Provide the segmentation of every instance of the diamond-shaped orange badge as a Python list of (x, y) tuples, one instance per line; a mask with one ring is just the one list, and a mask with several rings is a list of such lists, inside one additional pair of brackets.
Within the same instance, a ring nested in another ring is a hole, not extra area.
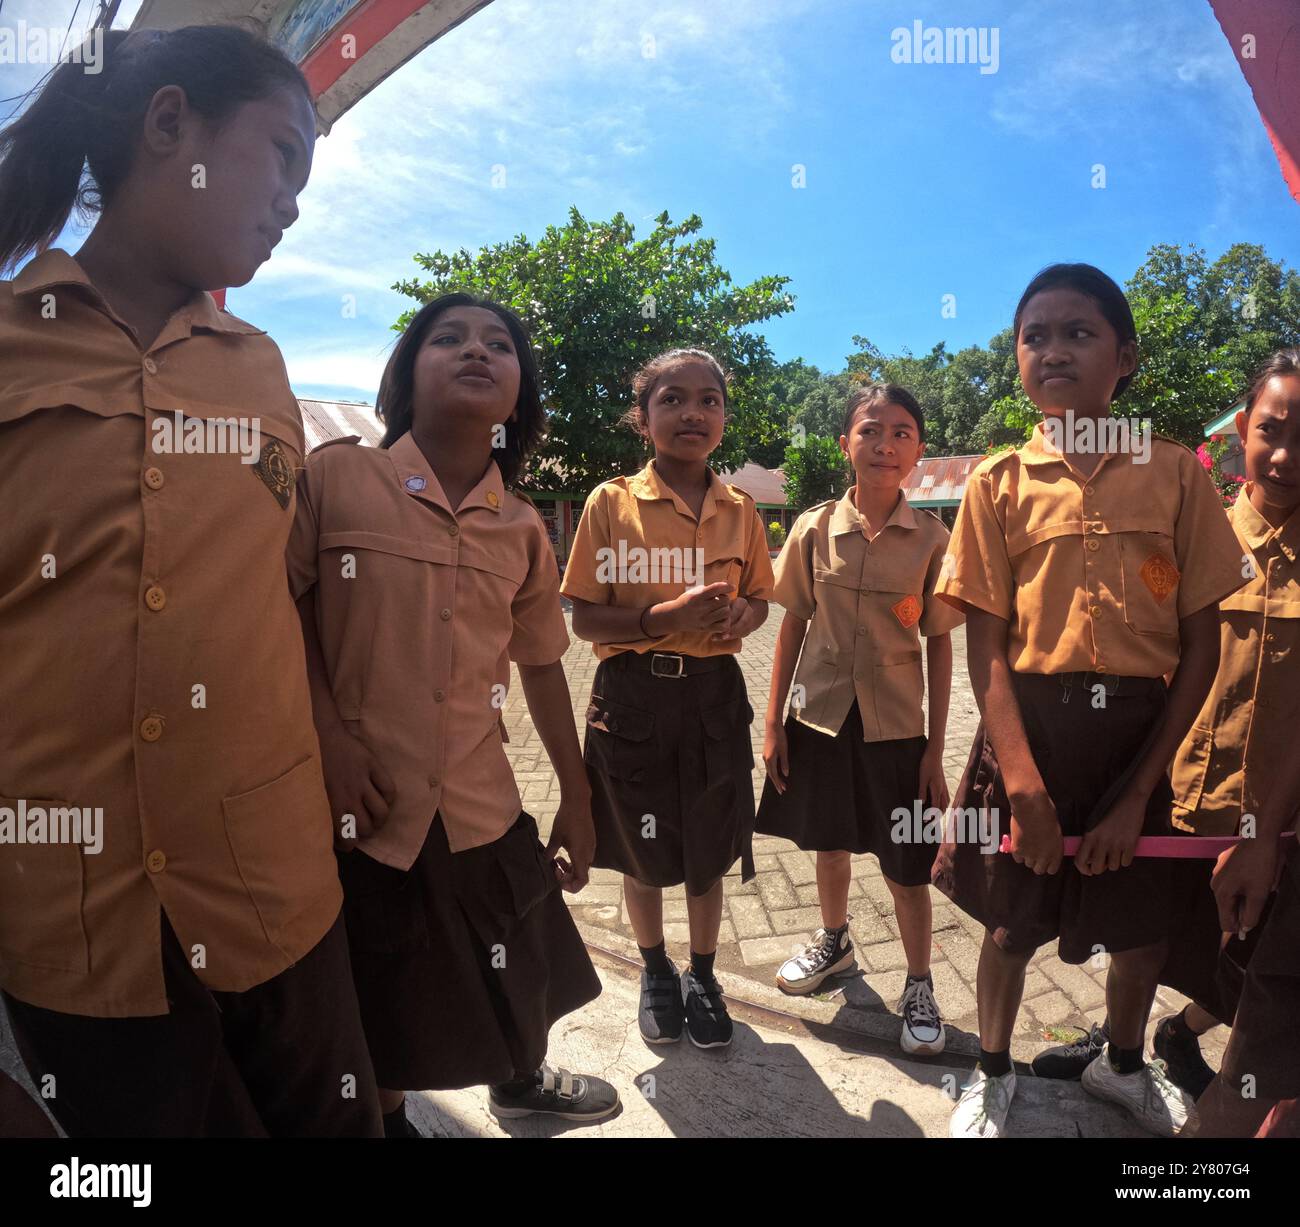
[(917, 597), (909, 594), (890, 608), (902, 626), (906, 628), (912, 627), (919, 620), (922, 610), (921, 604)]
[(1174, 564), (1159, 552), (1153, 552), (1145, 561), (1140, 569), (1140, 576), (1158, 603), (1163, 603), (1177, 585), (1180, 574)]

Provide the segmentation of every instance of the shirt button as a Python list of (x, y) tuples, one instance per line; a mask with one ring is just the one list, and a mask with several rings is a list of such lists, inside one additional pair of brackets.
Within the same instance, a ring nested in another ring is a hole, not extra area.
[(1100, 673), (1104, 673), (1107, 671), (1105, 666), (1100, 663), (1096, 665), (1096, 672)]
[(165, 479), (163, 473), (158, 467), (151, 467), (146, 469), (143, 476), (145, 484), (151, 489), (156, 490), (161, 488), (164, 484)]
[(152, 375), (157, 373), (158, 367), (155, 361), (151, 358), (146, 357), (144, 360), (143, 365), (146, 372)]
[(448, 527), (449, 536), (455, 537), (459, 535), (460, 530), (458, 525), (453, 524)]
[(1102, 613), (1102, 608), (1098, 605), (1094, 605), (1090, 607), (1090, 615), (1095, 618), (1100, 617)]
[(489, 503), (494, 508), (499, 505), (499, 498), (494, 491), (488, 491), (486, 496)]
[(441, 782), (440, 777), (436, 776), (429, 776), (429, 785), (431, 788), (435, 788), (439, 787)]
[(1094, 538), (1089, 538), (1086, 542), (1086, 548), (1090, 551), (1096, 551), (1099, 547), (1099, 542)]
[(166, 867), (166, 856), (161, 850), (155, 850), (150, 853), (147, 858), (146, 863), (148, 870), (152, 873), (160, 873)]
[(166, 603), (166, 595), (163, 589), (157, 586), (152, 586), (145, 592), (145, 602), (149, 609), (155, 611), (159, 611), (163, 609)]
[(1089, 485), (1084, 487), (1084, 493), (1087, 495), (1092, 495), (1095, 491), (1093, 486)]
[(160, 718), (152, 716), (144, 719), (140, 726), (140, 737), (147, 742), (155, 742), (160, 739), (163, 731), (163, 723)]
[(440, 615), (441, 620), (446, 621), (450, 620), (452, 616), (450, 609), (445, 608), (440, 611)]
[(863, 635), (867, 632), (865, 626), (859, 626), (857, 629), (857, 635)]
[(439, 689), (434, 691), (435, 702), (443, 702), (445, 698), (445, 690)]
[(1270, 633), (1265, 636), (1267, 642), (1274, 642), (1276, 638), (1276, 634)]

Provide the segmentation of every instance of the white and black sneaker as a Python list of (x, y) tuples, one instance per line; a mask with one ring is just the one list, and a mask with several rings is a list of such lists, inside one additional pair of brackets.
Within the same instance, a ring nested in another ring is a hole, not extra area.
[(814, 993), (826, 978), (850, 970), (856, 963), (854, 950), (847, 923), (838, 930), (819, 929), (805, 948), (781, 966), (776, 977), (777, 986), (788, 994), (803, 995)]
[(932, 977), (928, 972), (925, 977), (907, 977), (903, 994), (898, 1007), (903, 1023), (900, 1039), (901, 1049), (908, 1054), (935, 1055), (944, 1051), (946, 1034), (933, 993)]

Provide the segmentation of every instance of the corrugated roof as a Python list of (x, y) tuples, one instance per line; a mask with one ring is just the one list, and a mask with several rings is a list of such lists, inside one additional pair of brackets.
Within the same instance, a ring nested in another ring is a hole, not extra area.
[(331, 439), (359, 434), (364, 444), (377, 446), (384, 435), (382, 427), (374, 415), (373, 406), (348, 402), (310, 400), (299, 398), (308, 451)]
[(969, 474), (984, 459), (984, 455), (922, 457), (903, 484), (902, 489), (909, 502), (919, 506), (955, 506), (960, 503)]
[(735, 485), (750, 496), (757, 504), (780, 507), (786, 506), (788, 501), (783, 487), (784, 475), (781, 469), (768, 469), (750, 461), (735, 471), (723, 471), (719, 474), (725, 482)]

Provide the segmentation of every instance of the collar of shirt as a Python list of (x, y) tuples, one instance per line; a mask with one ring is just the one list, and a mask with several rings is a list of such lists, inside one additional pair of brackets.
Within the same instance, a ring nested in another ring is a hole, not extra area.
[(1106, 452), (1101, 454), (1097, 464), (1091, 474), (1085, 474), (1070, 463), (1069, 459), (1054, 446), (1051, 439), (1046, 434), (1044, 421), (1039, 421), (1035, 426), (1031, 437), (1019, 450), (1022, 463), (1029, 467), (1061, 463), (1078, 479), (1085, 482), (1092, 482), (1110, 460), (1119, 463), (1124, 453)]
[[(679, 513), (693, 520), (696, 518), (690, 509), (676, 492), (671, 489), (658, 473), (653, 459), (639, 473), (627, 480), (627, 488), (635, 497), (645, 500), (670, 500)], [(743, 503), (743, 497), (737, 495), (724, 483), (712, 469), (708, 469), (708, 485), (698, 522), (702, 524), (716, 513), (718, 503), (723, 502)]]
[(397, 482), (409, 495), (440, 508), (457, 517), (474, 508), (481, 507), (499, 514), (505, 498), (504, 484), (497, 462), (491, 460), (479, 481), (469, 492), (457, 508), (452, 509), (438, 480), (412, 433), (408, 431), (387, 449), (395, 470)]
[[(872, 539), (867, 521), (858, 510), (853, 500), (853, 488), (851, 487), (837, 504), (832, 514), (829, 531), (832, 536), (858, 531), (868, 540)], [(917, 524), (911, 505), (900, 492), (899, 500), (882, 528), (881, 533), (892, 526), (915, 531)]]
[(1270, 545), (1275, 543), (1288, 562), (1294, 562), (1300, 549), (1300, 512), (1294, 512), (1281, 526), (1275, 527), (1262, 517), (1250, 501), (1250, 493), (1254, 483), (1247, 482), (1243, 484), (1238, 496), (1233, 515), (1234, 526), (1245, 543), (1257, 554), (1266, 553)]
[[(36, 294), (60, 285), (76, 285), (83, 289), (97, 307), (129, 332), (129, 327), (116, 315), (78, 262), (62, 249), (49, 249), (29, 262), (13, 280), (12, 287), (15, 298)], [(264, 336), (264, 331), (218, 308), (209, 292), (195, 289), (185, 305), (174, 312), (148, 351), (153, 352), (178, 339), (190, 336), (196, 328), (217, 332)]]

